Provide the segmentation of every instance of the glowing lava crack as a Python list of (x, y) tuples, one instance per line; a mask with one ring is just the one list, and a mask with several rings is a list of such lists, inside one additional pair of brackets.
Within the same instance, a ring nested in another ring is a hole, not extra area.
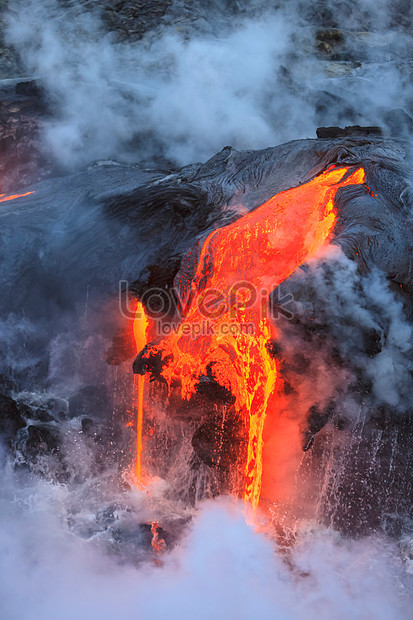
[(6, 196), (5, 194), (0, 194), (0, 202), (5, 202), (15, 200), (15, 199), (25, 197), (34, 193), (32, 190), (31, 192), (27, 192), (23, 194), (19, 194)]
[[(267, 305), (270, 292), (292, 274), (294, 270), (316, 252), (329, 236), (335, 223), (334, 200), (337, 190), (345, 186), (365, 183), (365, 176), (363, 168), (331, 167), (316, 178), (302, 185), (277, 194), (253, 211), (229, 225), (211, 232), (203, 244), (194, 278), (181, 300), (183, 309), (181, 325), (159, 344), (152, 347), (145, 355), (161, 354), (164, 364), (162, 374), (169, 386), (180, 384), (182, 398), (188, 399), (195, 393), (200, 377), (209, 371), (218, 384), (228, 389), (235, 398), (235, 406), (244, 416), (249, 435), (247, 459), (245, 469), (244, 499), (254, 509), (258, 506), (261, 491), (263, 432), (268, 402), (276, 383), (276, 360), (269, 354), (268, 341), (275, 336), (275, 330), (267, 315)], [(201, 328), (207, 321), (207, 329)]]

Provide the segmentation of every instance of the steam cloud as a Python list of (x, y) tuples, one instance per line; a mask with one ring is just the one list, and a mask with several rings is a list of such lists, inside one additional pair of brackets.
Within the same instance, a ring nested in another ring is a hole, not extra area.
[(357, 617), (381, 620), (408, 618), (411, 601), (405, 589), (406, 577), (394, 546), (379, 538), (359, 541), (346, 541), (329, 531), (303, 532), (288, 562), (280, 555), (275, 555), (270, 541), (247, 525), (241, 507), (226, 499), (206, 503), (201, 507), (185, 540), (156, 567), (152, 561), (140, 566), (125, 565), (103, 552), (96, 537), (84, 541), (65, 532), (59, 517), (67, 508), (69, 496), (63, 488), (43, 484), (17, 491), (11, 478), (2, 482), (1, 498), (2, 530), (0, 537), (1, 602), (2, 616), (8, 620), (33, 620), (41, 617), (59, 620), (126, 617), (150, 620), (169, 618), (237, 618), (247, 620), (255, 618), (297, 619), (326, 618), (349, 618), (357, 608)]
[[(207, 159), (228, 144), (236, 148), (262, 148), (292, 139), (315, 136), (316, 126), (330, 124), (386, 124), (390, 108), (410, 108), (409, 65), (404, 59), (411, 47), (410, 39), (393, 24), (385, 3), (363, 2), (348, 6), (324, 3), (347, 38), (347, 52), (364, 63), (352, 62), (334, 63), (316, 58), (315, 35), (311, 23), (311, 8), (307, 2), (282, 2), (278, 9), (260, 1), (237, 16), (225, 16), (211, 4), (192, 25), (169, 25), (147, 34), (141, 42), (120, 43), (103, 30), (98, 9), (87, 13), (77, 7), (65, 8), (56, 0), (32, 0), (28, 3), (17, 1), (10, 7), (8, 39), (18, 50), (28, 71), (44, 85), (56, 116), (46, 124), (45, 139), (58, 161), (69, 168), (107, 157), (151, 161), (162, 156), (173, 164), (182, 165)], [(363, 36), (356, 31), (367, 24), (378, 31)], [(380, 61), (380, 80), (376, 79)]]
[[(360, 275), (355, 262), (347, 258), (339, 246), (332, 245), (322, 248), (318, 255), (311, 258), (304, 267), (298, 268), (291, 278), (282, 285), (283, 291), (292, 291), (295, 297), (295, 316), (317, 325), (321, 333), (327, 333), (336, 346), (342, 361), (335, 367), (339, 378), (334, 382), (334, 365), (331, 361), (326, 365), (327, 353), (320, 344), (318, 348), (319, 357), (314, 357), (314, 345), (309, 343), (307, 354), (312, 358), (308, 372), (312, 383), (317, 372), (324, 375), (316, 390), (313, 385), (306, 388), (312, 395), (317, 394), (318, 399), (326, 400), (340, 388), (343, 398), (343, 387), (350, 383), (350, 397), (352, 384), (343, 360), (351, 359), (353, 364), (363, 370), (370, 381), (375, 409), (381, 405), (393, 407), (401, 414), (410, 411), (412, 404), (412, 353), (413, 349), (412, 330), (405, 314), (401, 300), (397, 298), (384, 274), (376, 269), (368, 274)], [(285, 324), (281, 338), (288, 350), (288, 356), (292, 356), (303, 333), (294, 333), (296, 327)], [(366, 351), (365, 337), (372, 334), (379, 348), (372, 354)], [(308, 379), (307, 374), (299, 378), (305, 383)], [(302, 392), (299, 397), (302, 402), (306, 400)]]

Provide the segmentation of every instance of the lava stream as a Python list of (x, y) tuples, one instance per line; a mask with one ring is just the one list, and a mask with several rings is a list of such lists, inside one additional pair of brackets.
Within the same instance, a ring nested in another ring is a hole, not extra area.
[(334, 198), (339, 187), (365, 183), (364, 169), (359, 168), (350, 173), (350, 167), (331, 167), (316, 178), (302, 185), (277, 194), (259, 207), (231, 224), (210, 233), (202, 247), (195, 275), (187, 292), (182, 295), (183, 319), (179, 327), (158, 345), (152, 348), (152, 353), (161, 352), (164, 363), (162, 373), (169, 386), (180, 385), (182, 398), (189, 399), (196, 389), (200, 376), (210, 374), (218, 384), (228, 389), (235, 398), (235, 406), (244, 415), (249, 434), (247, 458), (245, 468), (244, 501), (255, 509), (259, 502), (261, 489), (263, 433), (268, 401), (274, 390), (277, 372), (275, 358), (269, 354), (268, 343), (275, 335), (275, 330), (267, 315), (268, 295), (301, 264), (316, 252), (328, 237), (335, 223)]
[(18, 195), (13, 195), (7, 196), (4, 194), (0, 194), (0, 202), (4, 202), (13, 200), (19, 198), (27, 196), (32, 194), (36, 192), (33, 191)]
[[(143, 431), (143, 402), (145, 379), (144, 375), (134, 375), (134, 401), (136, 404), (136, 481), (138, 485), (142, 482), (142, 472), (141, 461), (143, 441), (142, 437)], [(148, 321), (142, 303), (138, 301), (133, 324), (133, 330), (137, 353), (138, 353), (145, 347), (147, 340), (146, 333), (148, 326)]]

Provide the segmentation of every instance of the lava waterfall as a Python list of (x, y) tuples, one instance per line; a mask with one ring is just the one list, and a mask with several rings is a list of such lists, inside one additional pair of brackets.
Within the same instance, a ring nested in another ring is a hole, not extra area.
[(189, 399), (195, 393), (201, 377), (210, 378), (233, 395), (235, 409), (242, 412), (249, 435), (245, 473), (244, 498), (254, 509), (258, 506), (261, 486), (263, 431), (269, 400), (273, 394), (277, 376), (276, 361), (271, 353), (272, 342), (276, 337), (267, 306), (270, 291), (276, 288), (300, 265), (317, 252), (332, 230), (335, 219), (334, 196), (339, 188), (364, 183), (365, 178), (363, 169), (353, 170), (347, 167), (328, 170), (311, 181), (293, 189), (280, 193), (234, 223), (210, 233), (203, 243), (194, 276), (185, 286), (178, 280), (182, 324), (167, 338), (143, 354), (142, 361), (149, 356), (161, 356), (162, 374), (169, 386), (180, 384), (182, 398)]
[(352, 539), (379, 535), (400, 542), (408, 555), (412, 514), (413, 447), (410, 393), (413, 389), (413, 228), (409, 166), (402, 141), (375, 136), (349, 136), (298, 141), (261, 151), (240, 152), (228, 147), (206, 162), (166, 172), (104, 162), (76, 175), (42, 181), (22, 194), (5, 196), (0, 213), (4, 276), (0, 306), (6, 316), (2, 350), (2, 433), (6, 440), (5, 463), (20, 481), (41, 480), (59, 493), (69, 490), (62, 507), (71, 534), (91, 544), (96, 540), (127, 563), (141, 565), (149, 560), (162, 570), (205, 501), (226, 496), (242, 503), (249, 520), (273, 539), (291, 563), (302, 533), (313, 527)]

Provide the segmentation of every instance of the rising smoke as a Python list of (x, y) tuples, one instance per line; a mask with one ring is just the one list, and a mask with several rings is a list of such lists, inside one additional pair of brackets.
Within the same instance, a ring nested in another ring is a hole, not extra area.
[[(70, 168), (106, 157), (152, 161), (163, 157), (173, 164), (182, 165), (207, 159), (228, 144), (238, 149), (263, 148), (296, 138), (315, 137), (316, 126), (354, 124), (393, 126), (391, 108), (410, 110), (409, 64), (405, 59), (411, 48), (409, 37), (395, 23), (384, 2), (340, 3), (320, 3), (312, 10), (307, 2), (293, 1), (273, 7), (262, 1), (252, 7), (239, 2), (239, 12), (226, 14), (213, 3), (194, 13), (199, 19), (178, 21), (146, 33), (140, 41), (124, 43), (104, 29), (98, 2), (94, 11), (84, 11), (75, 4), (69, 8), (54, 0), (32, 0), (28, 2), (15, 2), (10, 6), (8, 39), (17, 49), (29, 74), (34, 75), (45, 88), (54, 112), (44, 131), (45, 140), (59, 162)], [(321, 14), (326, 25), (338, 28), (345, 40), (345, 50), (320, 57), (315, 37)], [(374, 30), (366, 35), (357, 31), (367, 26)]]

